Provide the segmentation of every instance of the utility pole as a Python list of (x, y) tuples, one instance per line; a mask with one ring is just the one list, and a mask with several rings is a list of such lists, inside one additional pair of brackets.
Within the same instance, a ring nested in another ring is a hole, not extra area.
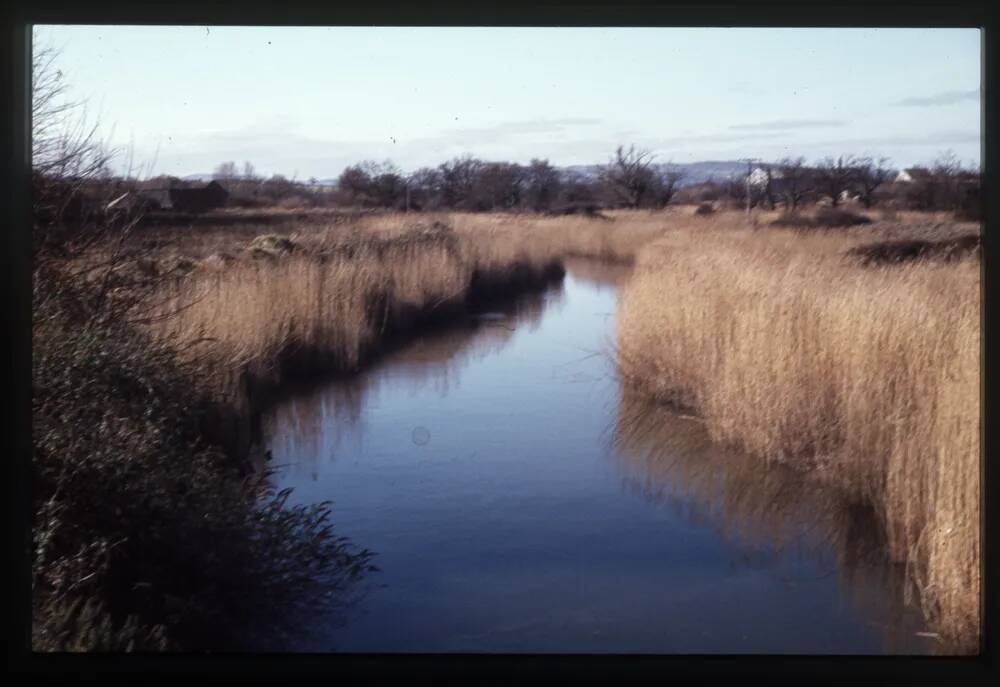
[(749, 221), (751, 214), (752, 188), (751, 178), (752, 172), (752, 165), (759, 160), (753, 158), (746, 158), (739, 161), (747, 163), (747, 173), (745, 179), (746, 207), (746, 216)]

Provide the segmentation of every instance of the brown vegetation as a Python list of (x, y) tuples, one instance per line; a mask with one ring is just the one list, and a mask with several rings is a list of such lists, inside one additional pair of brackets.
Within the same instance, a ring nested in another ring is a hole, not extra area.
[[(701, 216), (671, 211), (607, 211), (605, 219), (504, 214), (272, 212), (270, 220), (191, 227), (142, 227), (118, 247), (121, 266), (104, 281), (110, 294), (148, 280), (150, 316), (134, 324), (184, 372), (192, 397), (212, 399), (211, 408), (198, 410), (202, 436), (218, 447), (230, 439), (226, 421), (243, 433), (236, 444), (245, 450), (250, 436), (233, 413), (262, 403), (262, 392), (306, 370), (355, 371), (413, 329), (436, 319), (458, 317), (476, 300), (531, 288), (559, 276), (564, 260), (585, 256), (625, 263), (640, 255), (638, 269), (624, 289), (619, 342), (623, 372), (658, 398), (694, 408), (704, 417), (711, 437), (812, 472), (866, 502), (879, 516), (894, 559), (906, 561), (922, 592), (921, 601), (941, 632), (970, 648), (978, 634), (978, 273), (976, 263), (923, 264), (876, 270), (845, 263), (844, 253), (871, 241), (912, 237), (941, 240), (971, 227), (901, 212), (897, 221), (809, 233), (773, 228), (748, 232), (743, 213), (717, 212)], [(100, 249), (73, 260), (82, 270)], [(756, 213), (767, 222), (779, 213)]]
[(332, 227), (322, 224), (300, 225), (292, 235), (269, 233), (250, 238), (241, 228), (225, 227), (159, 246), (155, 252), (159, 264), (172, 265), (182, 256), (198, 265), (187, 277), (163, 282), (155, 298), (161, 315), (148, 329), (156, 338), (176, 341), (188, 359), (201, 361), (204, 383), (212, 388), (236, 391), (250, 383), (254, 386), (277, 384), (297, 369), (355, 371), (390, 339), (426, 322), (461, 312), (472, 300), (500, 296), (540, 285), (562, 275), (559, 261), (570, 254), (628, 262), (642, 245), (663, 234), (662, 219), (647, 212), (631, 215), (626, 227), (614, 227), (616, 221), (497, 215), (379, 215)]
[(788, 227), (804, 229), (822, 229), (847, 227), (871, 224), (872, 220), (868, 217), (851, 211), (840, 208), (821, 207), (811, 214), (797, 213), (784, 213), (776, 219), (771, 222), (771, 226), (780, 227)]
[(876, 265), (900, 263), (916, 260), (935, 260), (950, 261), (962, 259), (971, 255), (978, 255), (981, 249), (981, 238), (979, 234), (967, 234), (954, 238), (933, 241), (914, 239), (876, 242), (854, 247), (847, 251), (848, 255), (857, 259), (860, 264), (872, 266)]
[(714, 440), (738, 446), (764, 458), (804, 469), (870, 502), (882, 521), (892, 559), (906, 562), (921, 591), (920, 600), (931, 622), (963, 651), (974, 651), (979, 637), (980, 380), (979, 265), (974, 259), (951, 264), (921, 262), (877, 271), (844, 263), (842, 253), (858, 243), (857, 232), (802, 234), (776, 229), (748, 232), (698, 229), (674, 231), (642, 252), (637, 271), (623, 292), (619, 324), (620, 363), (623, 373), (660, 399), (696, 410)]

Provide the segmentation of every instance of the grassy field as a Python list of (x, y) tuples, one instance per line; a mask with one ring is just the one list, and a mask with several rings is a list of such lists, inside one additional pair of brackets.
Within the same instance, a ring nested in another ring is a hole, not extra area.
[[(211, 572), (210, 589), (222, 588), (229, 562), (206, 563), (184, 543), (189, 509), (170, 505), (175, 490), (219, 520), (197, 549), (212, 550), (208, 538), (273, 542), (262, 552), (236, 546), (227, 560), (259, 559), (281, 569), (280, 526), (307, 533), (323, 528), (321, 512), (285, 518), (276, 504), (273, 528), (250, 518), (246, 493), (236, 491), (212, 506), (212, 480), (221, 479), (217, 446), (232, 457), (252, 444), (244, 418), (281, 384), (305, 373), (353, 371), (430, 322), (458, 317), (477, 301), (536, 288), (560, 276), (565, 262), (581, 256), (637, 265), (631, 276), (623, 276), (617, 348), (622, 375), (645, 395), (686, 408), (701, 417), (710, 438), (810, 473), (877, 512), (893, 559), (907, 563), (927, 615), (941, 634), (966, 651), (978, 642), (979, 576), (979, 260), (967, 258), (869, 266), (850, 250), (876, 242), (906, 240), (947, 241), (979, 229), (938, 215), (901, 213), (851, 228), (797, 230), (770, 226), (777, 213), (717, 212), (700, 217), (684, 206), (663, 212), (613, 211), (603, 217), (460, 214), (227, 213), (186, 226), (140, 226), (125, 240), (114, 272), (90, 271), (100, 283), (76, 282), (79, 292), (115, 295), (146, 283), (142, 317), (123, 330), (80, 327), (76, 300), (36, 293), (36, 404), (36, 426), (48, 431), (38, 519), (95, 511), (91, 498), (59, 502), (67, 461), (72, 458), (76, 493), (101, 482), (103, 499), (120, 505), (136, 523), (166, 516), (177, 551), (186, 551), (190, 570)], [(264, 569), (218, 604), (207, 597), (185, 605), (208, 610), (182, 614), (181, 635), (240, 619), (239, 598), (269, 594)], [(132, 398), (131, 404), (110, 403), (86, 425), (101, 427), (100, 447), (81, 440), (64, 421), (90, 400), (75, 392), (96, 380), (109, 398)], [(75, 547), (110, 547), (122, 533), (122, 520), (113, 515), (87, 532), (61, 532), (60, 561), (73, 561)], [(143, 633), (192, 590), (175, 588), (167, 550), (155, 583), (168, 590), (159, 610), (141, 616)], [(144, 477), (123, 491), (115, 451), (146, 456), (130, 464)], [(110, 628), (100, 642), (44, 639), (42, 646), (115, 646), (122, 641)], [(301, 566), (301, 586), (308, 588), (310, 547), (302, 544), (283, 564)], [(56, 627), (72, 594), (67, 592), (42, 609), (56, 609), (42, 627)], [(131, 591), (115, 618), (150, 605)], [(98, 362), (109, 354), (128, 361), (112, 378)], [(151, 555), (159, 541), (138, 536), (135, 561)], [(348, 560), (344, 543), (331, 539), (325, 560)], [(199, 455), (199, 479), (186, 477), (182, 455)], [(47, 381), (68, 365), (77, 377), (62, 387)], [(108, 457), (99, 471), (84, 459), (98, 449)], [(116, 574), (121, 579), (141, 582), (147, 567)], [(157, 512), (147, 512), (145, 493), (159, 493)], [(99, 601), (109, 596), (96, 586), (87, 592)], [(141, 360), (143, 350), (157, 352), (156, 361)], [(152, 405), (151, 416), (131, 410)], [(94, 360), (86, 370), (71, 361)]]
[(876, 508), (892, 559), (906, 564), (920, 591), (920, 601), (937, 631), (963, 651), (976, 651), (979, 637), (980, 559), (980, 267), (978, 259), (866, 267), (847, 254), (867, 232), (889, 237), (949, 235), (963, 227), (913, 224), (911, 232), (902, 224), (844, 232), (804, 233), (772, 228), (738, 232), (722, 226), (679, 226), (642, 250), (635, 273), (622, 293), (617, 337), (623, 375), (660, 400), (694, 411), (704, 422), (712, 439), (812, 473)]

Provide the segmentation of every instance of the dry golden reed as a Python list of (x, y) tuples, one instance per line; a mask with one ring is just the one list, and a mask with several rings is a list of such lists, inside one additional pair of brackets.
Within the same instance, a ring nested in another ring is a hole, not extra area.
[[(475, 289), (505, 291), (544, 275), (553, 263), (578, 255), (628, 262), (638, 254), (638, 266), (622, 292), (618, 338), (621, 370), (657, 398), (692, 408), (703, 418), (711, 438), (805, 470), (870, 504), (881, 518), (893, 559), (906, 563), (922, 591), (920, 601), (941, 634), (964, 651), (974, 651), (979, 642), (980, 498), (980, 317), (978, 260), (866, 268), (846, 258), (844, 251), (868, 239), (947, 234), (956, 228), (929, 216), (906, 217), (857, 229), (807, 233), (775, 228), (749, 229), (743, 213), (719, 212), (701, 218), (677, 209), (665, 213), (613, 211), (603, 218), (457, 213), (364, 216), (332, 221), (322, 215), (283, 234), (274, 225), (201, 230), (157, 251), (162, 261), (189, 259), (198, 266), (157, 294), (165, 317), (151, 325), (152, 333), (182, 343), (186, 356), (201, 359), (205, 385), (227, 389), (241, 376), (280, 382), (291, 363), (353, 371), (394, 332), (405, 331), (423, 318), (460, 307)], [(778, 215), (758, 212), (751, 224), (764, 228)], [(277, 238), (248, 247), (256, 236), (273, 232)]]
[(618, 340), (622, 374), (642, 384), (658, 398), (693, 409), (704, 419), (711, 437), (763, 457), (806, 469), (873, 504), (883, 523), (892, 559), (906, 563), (922, 592), (920, 602), (938, 631), (962, 651), (975, 651), (979, 641), (980, 539), (980, 269), (977, 259), (951, 264), (920, 262), (889, 268), (863, 268), (844, 259), (844, 250), (858, 241), (844, 234), (805, 235), (775, 228), (740, 232), (690, 229), (671, 232), (641, 252), (637, 269), (621, 295)]
[(198, 267), (177, 281), (165, 282), (157, 298), (161, 316), (151, 329), (156, 336), (173, 339), (191, 359), (202, 357), (206, 383), (230, 389), (236, 377), (246, 374), (258, 380), (279, 382), (289, 362), (352, 371), (393, 332), (410, 329), (417, 320), (460, 307), (473, 290), (503, 293), (540, 279), (565, 255), (582, 255), (629, 261), (640, 246), (663, 234), (663, 218), (648, 212), (611, 220), (479, 214), (389, 215), (356, 218), (339, 224), (303, 224), (287, 235), (258, 234), (239, 226), (200, 231), (181, 243), (159, 249), (160, 260), (166, 263), (180, 255), (198, 261)]

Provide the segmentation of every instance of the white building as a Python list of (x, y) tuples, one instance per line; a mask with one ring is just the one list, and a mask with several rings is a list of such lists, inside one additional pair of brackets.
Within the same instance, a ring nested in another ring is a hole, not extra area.
[[(747, 178), (747, 182), (751, 185), (757, 187), (763, 187), (767, 185), (769, 180), (768, 173), (764, 168), (758, 167), (753, 169)], [(782, 178), (781, 172), (777, 170), (771, 170), (770, 179), (773, 180)]]

